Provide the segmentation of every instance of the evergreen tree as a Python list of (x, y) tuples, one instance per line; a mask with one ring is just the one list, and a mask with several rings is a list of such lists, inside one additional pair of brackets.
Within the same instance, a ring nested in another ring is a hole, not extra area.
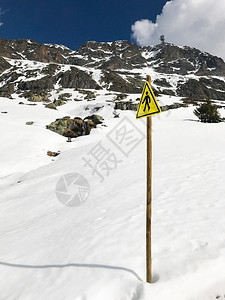
[(222, 119), (218, 111), (217, 106), (212, 104), (212, 102), (208, 99), (207, 101), (201, 104), (200, 105), (199, 107), (194, 110), (194, 114), (198, 117), (201, 122), (208, 123), (217, 123), (222, 121)]

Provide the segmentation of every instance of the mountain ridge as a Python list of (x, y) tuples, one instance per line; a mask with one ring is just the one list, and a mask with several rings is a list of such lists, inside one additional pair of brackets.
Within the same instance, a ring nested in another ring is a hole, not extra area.
[(153, 74), (153, 87), (159, 93), (184, 97), (188, 97), (199, 100), (209, 98), (225, 100), (225, 63), (221, 58), (188, 46), (182, 47), (167, 43), (144, 47), (139, 46), (127, 41), (102, 42), (86, 41), (78, 50), (72, 50), (62, 45), (52, 44), (41, 44), (31, 40), (22, 39), (16, 40), (6, 40), (0, 37), (0, 95), (10, 97), (14, 93), (23, 93), (27, 91), (38, 93), (42, 90), (50, 90), (55, 88), (57, 84), (62, 88), (68, 88), (105, 89), (119, 92), (140, 93), (147, 73)]

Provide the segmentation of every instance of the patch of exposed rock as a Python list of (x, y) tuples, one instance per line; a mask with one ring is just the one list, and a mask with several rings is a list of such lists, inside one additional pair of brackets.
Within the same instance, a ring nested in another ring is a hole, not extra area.
[(29, 60), (39, 61), (47, 63), (51, 63), (51, 62), (63, 64), (64, 63), (69, 63), (65, 56), (72, 51), (64, 46), (56, 45), (40, 44), (32, 40), (21, 39), (17, 40), (6, 40), (0, 37), (0, 56), (16, 59), (24, 59), (24, 57)]
[(93, 78), (87, 73), (74, 67), (71, 67), (70, 70), (69, 70), (65, 72), (61, 72), (57, 75), (54, 78), (54, 83), (59, 82), (62, 88), (66, 88), (85, 89), (95, 89), (99, 87), (99, 86)]
[(138, 105), (138, 103), (131, 102), (133, 101), (131, 100), (129, 101), (115, 101), (115, 107), (113, 108), (123, 110), (128, 110), (137, 111)]
[[(183, 97), (187, 97), (189, 98), (198, 100), (210, 98), (210, 99), (225, 100), (225, 82), (222, 81), (217, 79), (212, 81), (208, 79), (204, 78), (200, 78), (199, 80), (191, 79), (189, 79), (186, 83), (182, 83), (178, 84), (177, 95)], [(216, 87), (217, 89), (214, 88)]]
[(102, 85), (104, 85), (108, 90), (121, 92), (124, 93), (140, 93), (142, 90), (143, 86), (142, 84), (142, 88), (138, 85), (137, 85), (135, 81), (131, 83), (131, 82), (125, 80), (115, 72), (111, 71), (105, 71), (104, 70), (103, 75), (101, 78)]
[(3, 97), (10, 98), (13, 96), (11, 96), (14, 92), (15, 91), (14, 84), (12, 83), (7, 83), (1, 87), (0, 90), (0, 96)]
[(10, 68), (12, 66), (2, 57), (0, 57), (0, 73), (1, 73)]
[(102, 123), (103, 119), (101, 116), (97, 115), (93, 115), (89, 116), (84, 119), (82, 119), (78, 117), (73, 118), (73, 119), (68, 116), (61, 118), (60, 118), (48, 125), (46, 125), (46, 128), (68, 138), (75, 138), (84, 135), (89, 135), (92, 128), (96, 128), (97, 125)]
[(28, 90), (35, 93), (39, 93), (44, 90), (50, 90), (54, 88), (53, 79), (50, 75), (48, 75), (40, 79), (34, 80), (24, 81), (20, 81), (18, 84), (18, 89), (22, 91), (27, 90)]

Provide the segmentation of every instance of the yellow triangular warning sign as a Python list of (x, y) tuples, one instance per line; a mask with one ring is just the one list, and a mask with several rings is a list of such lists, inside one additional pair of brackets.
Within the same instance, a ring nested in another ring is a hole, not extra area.
[(152, 115), (157, 114), (161, 112), (161, 110), (157, 102), (153, 92), (147, 80), (146, 82), (143, 89), (142, 94), (139, 105), (137, 110), (136, 119)]

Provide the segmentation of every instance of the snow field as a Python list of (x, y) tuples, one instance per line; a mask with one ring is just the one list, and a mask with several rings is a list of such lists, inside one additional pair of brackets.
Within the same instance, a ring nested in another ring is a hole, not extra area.
[[(197, 122), (193, 112), (194, 107), (175, 109), (153, 117), (153, 187), (152, 230), (153, 284), (145, 284), (145, 228), (146, 144), (144, 139), (126, 156), (108, 138), (109, 133), (126, 118), (145, 135), (145, 120), (135, 120), (135, 112), (120, 111), (120, 118), (113, 118), (113, 107), (101, 93), (96, 100), (89, 102), (69, 102), (56, 111), (44, 108), (39, 102), (37, 106), (17, 105), (21, 99), (10, 100), (1, 98), (0, 109), (9, 113), (0, 115), (1, 160), (0, 187), (1, 191), (0, 204), (0, 299), (33, 300), (40, 299), (57, 300), (88, 299), (95, 300), (184, 299), (212, 300), (225, 295), (224, 249), (225, 243), (224, 195), (225, 143), (224, 138), (225, 123), (205, 124)], [(92, 112), (96, 106), (104, 106), (96, 113), (104, 116), (107, 127), (101, 126), (93, 130), (90, 135), (74, 139), (72, 143), (67, 143), (65, 138), (44, 128), (57, 118), (67, 115), (84, 117)], [(58, 201), (55, 191), (57, 182), (63, 175), (77, 172), (86, 177), (90, 185), (90, 193), (86, 202), (77, 207), (67, 207)], [(85, 168), (83, 159), (99, 142), (120, 160), (116, 168), (101, 180), (87, 165)], [(46, 155), (47, 150), (61, 151), (60, 155), (53, 159)], [(158, 100), (169, 105), (173, 99), (166, 96)], [(24, 125), (29, 120), (35, 121), (32, 126)]]

